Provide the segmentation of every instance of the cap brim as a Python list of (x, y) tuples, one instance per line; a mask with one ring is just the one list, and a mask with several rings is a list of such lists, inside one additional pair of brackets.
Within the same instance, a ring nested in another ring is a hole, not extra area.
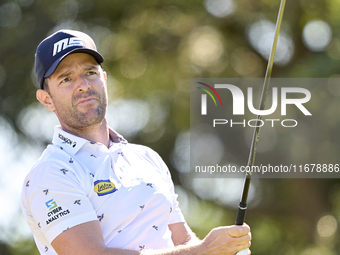
[(62, 56), (55, 61), (48, 70), (44, 76), (44, 78), (46, 78), (52, 75), (62, 60), (67, 56), (74, 53), (86, 53), (94, 57), (99, 64), (103, 63), (104, 61), (104, 59), (102, 55), (96, 51), (89, 49), (79, 48), (77, 48), (73, 50)]

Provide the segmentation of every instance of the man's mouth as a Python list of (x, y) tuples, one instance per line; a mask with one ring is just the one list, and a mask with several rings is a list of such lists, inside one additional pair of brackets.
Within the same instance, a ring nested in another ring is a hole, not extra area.
[(78, 105), (89, 103), (91, 103), (95, 101), (96, 101), (96, 99), (92, 97), (88, 98), (84, 98), (78, 101)]

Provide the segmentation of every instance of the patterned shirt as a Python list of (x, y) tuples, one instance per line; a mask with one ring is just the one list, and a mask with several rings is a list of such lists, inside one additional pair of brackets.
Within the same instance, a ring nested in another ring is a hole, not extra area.
[(158, 154), (149, 148), (141, 145), (130, 144), (121, 136), (110, 129), (110, 136), (111, 142), (109, 148), (100, 143), (92, 142), (65, 132), (59, 127), (55, 127), (53, 144), (49, 145), (26, 177), (22, 192), (22, 209), (25, 217), (33, 233), (36, 244), (41, 254), (56, 254), (50, 243), (60, 234), (68, 229), (79, 224), (95, 220), (99, 222), (106, 246), (111, 247), (140, 250), (141, 249), (158, 249), (174, 246), (168, 225), (180, 222), (186, 222), (178, 206), (177, 198), (168, 168)]

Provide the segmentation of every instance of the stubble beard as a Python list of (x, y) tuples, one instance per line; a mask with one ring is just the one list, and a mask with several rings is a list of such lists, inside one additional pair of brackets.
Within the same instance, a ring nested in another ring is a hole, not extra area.
[[(91, 127), (102, 122), (105, 117), (106, 113), (107, 105), (107, 95), (104, 93), (99, 94), (99, 93), (92, 91), (94, 90), (88, 90), (90, 91), (85, 93), (87, 94), (83, 94), (79, 96), (75, 96), (72, 101), (72, 108), (65, 109), (68, 107), (56, 107), (57, 114), (62, 121), (70, 128), (79, 130)], [(84, 112), (78, 110), (76, 102), (81, 98), (85, 98), (91, 96), (96, 96), (96, 99), (99, 104), (96, 108), (92, 108)]]

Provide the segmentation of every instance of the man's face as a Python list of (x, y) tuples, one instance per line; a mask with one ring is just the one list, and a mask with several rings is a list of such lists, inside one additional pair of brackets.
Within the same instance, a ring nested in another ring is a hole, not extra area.
[(91, 55), (84, 53), (74, 53), (66, 57), (59, 65), (53, 74), (46, 79), (49, 89), (49, 93), (51, 104), (49, 107), (45, 106), (55, 112), (62, 126), (74, 129), (80, 129), (101, 123), (106, 113), (107, 101), (106, 74), (101, 67)]

